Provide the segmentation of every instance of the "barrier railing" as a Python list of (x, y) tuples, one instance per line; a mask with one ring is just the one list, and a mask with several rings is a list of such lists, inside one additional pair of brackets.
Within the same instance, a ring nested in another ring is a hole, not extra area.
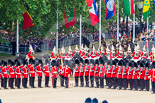
[(142, 50), (143, 50), (144, 45), (147, 52), (151, 52), (151, 50), (154, 44), (154, 48), (155, 46), (155, 41), (148, 41), (150, 42), (142, 41), (138, 41), (137, 43), (139, 46), (141, 51)]

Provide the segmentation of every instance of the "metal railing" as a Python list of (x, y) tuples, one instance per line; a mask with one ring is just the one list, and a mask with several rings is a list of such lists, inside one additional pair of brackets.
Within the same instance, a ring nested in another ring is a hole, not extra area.
[(142, 50), (143, 50), (144, 45), (145, 47), (145, 48), (148, 53), (152, 51), (151, 50), (154, 44), (154, 48), (155, 46), (155, 41), (148, 41), (150, 42), (142, 41), (138, 41), (137, 43), (139, 46), (141, 51)]
[(0, 53), (12, 54), (12, 49), (13, 51), (12, 45), (9, 45), (9, 46), (1, 44), (0, 47)]

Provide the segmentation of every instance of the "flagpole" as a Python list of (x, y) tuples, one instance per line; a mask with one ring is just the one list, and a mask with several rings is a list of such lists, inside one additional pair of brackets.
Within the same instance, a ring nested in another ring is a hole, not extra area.
[(117, 43), (119, 40), (119, 0), (117, 0)]
[[(147, 17), (147, 33), (149, 33), (149, 17)], [(149, 54), (149, 50), (148, 45), (149, 47), (148, 43), (149, 43), (147, 39), (147, 51)]]
[(80, 36), (79, 40), (80, 38), (79, 43), (79, 48), (81, 51), (81, 41), (82, 37), (81, 39), (82, 33), (82, 15), (80, 15)]
[(99, 16), (99, 49), (101, 46), (101, 0), (100, 0), (100, 4), (99, 13), (100, 11)]
[(58, 54), (58, 2), (57, 4), (57, 19), (56, 23), (57, 21), (56, 28), (57, 32), (56, 33), (56, 50)]
[(19, 52), (19, 23), (17, 19), (17, 27), (16, 40), (16, 56), (18, 56)]
[[(133, 15), (133, 44), (135, 41), (135, 12)], [(134, 5), (134, 11), (135, 9), (135, 3)]]

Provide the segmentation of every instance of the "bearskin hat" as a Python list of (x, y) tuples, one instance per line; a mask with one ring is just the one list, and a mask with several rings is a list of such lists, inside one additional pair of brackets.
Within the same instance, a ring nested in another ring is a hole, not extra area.
[(85, 64), (89, 64), (89, 60), (87, 59), (85, 59)]
[(99, 60), (97, 60), (99, 59), (95, 60), (95, 64), (99, 64)]
[(134, 67), (138, 67), (137, 63), (135, 61), (134, 63)]
[(79, 60), (77, 58), (75, 61), (76, 62), (74, 63), (79, 65)]
[(109, 60), (108, 59), (107, 65), (111, 65), (111, 61)]

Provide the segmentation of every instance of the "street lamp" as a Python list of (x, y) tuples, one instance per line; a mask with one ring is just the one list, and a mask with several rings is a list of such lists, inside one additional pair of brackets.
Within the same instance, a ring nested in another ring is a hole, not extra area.
[(142, 20), (141, 22), (142, 14), (143, 6), (144, 4), (144, 0), (137, 0), (137, 4), (139, 12), (140, 22), (140, 31), (142, 34)]

